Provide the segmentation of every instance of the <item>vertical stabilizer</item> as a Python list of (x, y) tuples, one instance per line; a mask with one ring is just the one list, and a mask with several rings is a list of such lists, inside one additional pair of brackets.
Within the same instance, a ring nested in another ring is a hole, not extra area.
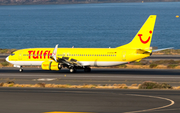
[(137, 49), (142, 49), (149, 50), (151, 42), (153, 32), (155, 24), (156, 19), (156, 15), (150, 15), (149, 17), (139, 31), (131, 42), (125, 45), (118, 47), (119, 48), (123, 48), (132, 49), (130, 48)]

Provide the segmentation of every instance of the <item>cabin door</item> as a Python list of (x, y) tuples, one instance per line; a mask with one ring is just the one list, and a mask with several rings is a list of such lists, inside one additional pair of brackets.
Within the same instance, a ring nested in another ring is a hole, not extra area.
[(19, 54), (18, 59), (21, 60), (22, 60), (23, 51), (21, 51), (23, 50), (19, 51)]
[(126, 51), (123, 51), (122, 54), (122, 61), (126, 61)]

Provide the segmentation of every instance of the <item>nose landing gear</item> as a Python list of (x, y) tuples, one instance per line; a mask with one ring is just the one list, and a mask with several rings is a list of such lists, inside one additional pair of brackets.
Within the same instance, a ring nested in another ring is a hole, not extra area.
[(23, 70), (22, 65), (19, 70), (19, 72), (23, 72)]

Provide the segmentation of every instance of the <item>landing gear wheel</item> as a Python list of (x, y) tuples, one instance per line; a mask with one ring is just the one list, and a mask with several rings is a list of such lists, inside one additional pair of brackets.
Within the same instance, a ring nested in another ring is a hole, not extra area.
[(23, 69), (21, 68), (20, 67), (19, 72), (23, 72)]
[(72, 73), (76, 72), (76, 69), (74, 68), (70, 68), (69, 72), (70, 71)]
[(61, 70), (62, 66), (63, 65), (59, 64), (58, 65), (59, 70)]
[(84, 72), (91, 72), (91, 68), (84, 68)]

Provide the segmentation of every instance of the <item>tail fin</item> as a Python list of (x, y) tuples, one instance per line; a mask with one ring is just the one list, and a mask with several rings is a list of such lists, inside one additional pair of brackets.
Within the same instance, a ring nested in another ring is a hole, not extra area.
[(150, 15), (149, 17), (139, 31), (131, 42), (125, 45), (118, 47), (116, 48), (128, 48), (126, 49), (130, 48), (139, 49), (149, 50), (150, 48), (151, 41), (154, 28), (156, 19), (156, 15)]

